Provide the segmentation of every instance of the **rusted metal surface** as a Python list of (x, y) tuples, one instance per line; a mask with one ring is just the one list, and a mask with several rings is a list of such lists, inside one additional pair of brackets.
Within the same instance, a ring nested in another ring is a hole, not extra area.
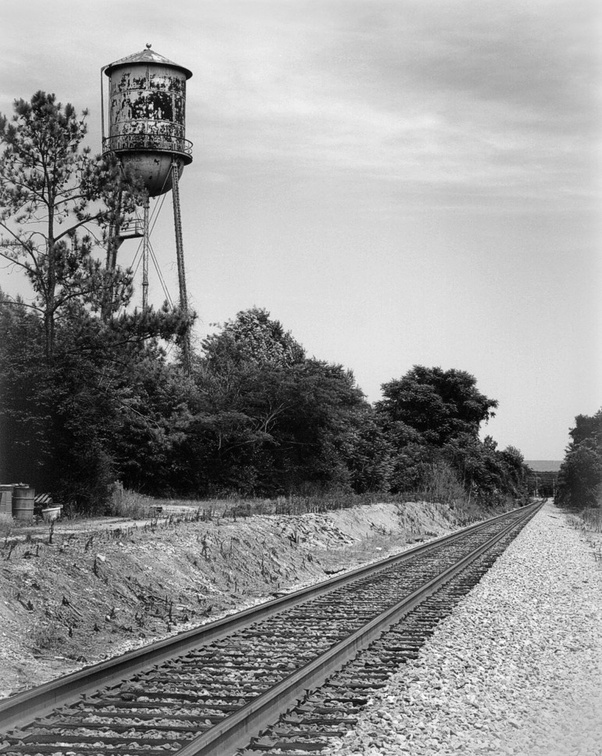
[(104, 122), (103, 127), (103, 151), (115, 153), (126, 168), (141, 176), (150, 197), (168, 192), (172, 187), (171, 167), (173, 158), (177, 157), (179, 171), (192, 161), (192, 145), (185, 137), (186, 81), (192, 75), (189, 70), (165, 58), (147, 47), (147, 49), (106, 66), (103, 70), (109, 80), (108, 91), (108, 136), (104, 137)]

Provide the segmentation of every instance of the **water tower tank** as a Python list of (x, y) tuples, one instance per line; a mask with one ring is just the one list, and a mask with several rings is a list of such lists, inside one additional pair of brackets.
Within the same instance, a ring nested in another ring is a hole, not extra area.
[(148, 44), (145, 50), (114, 62), (102, 68), (109, 81), (108, 138), (104, 134), (104, 113), (103, 118), (103, 151), (115, 153), (126, 168), (140, 175), (150, 196), (158, 196), (170, 190), (172, 185), (171, 176), (172, 160), (176, 160), (180, 173), (192, 160), (192, 145), (185, 137), (185, 112), (186, 82), (193, 74), (187, 69), (154, 52)]

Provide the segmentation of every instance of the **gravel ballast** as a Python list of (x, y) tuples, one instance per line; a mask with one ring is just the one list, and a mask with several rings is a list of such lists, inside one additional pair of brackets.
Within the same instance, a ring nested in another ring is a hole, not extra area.
[(479, 583), (441, 624), (415, 660), (406, 664), (374, 698), (360, 716), (357, 726), (326, 753), (338, 756), (371, 756), (406, 753), (416, 756), (494, 754), (520, 756), (602, 756), (602, 569), (587, 541), (550, 502), (535, 516)]

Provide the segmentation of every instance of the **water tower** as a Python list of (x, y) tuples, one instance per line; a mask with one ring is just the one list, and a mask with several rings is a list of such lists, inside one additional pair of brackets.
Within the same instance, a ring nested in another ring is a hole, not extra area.
[[(180, 306), (186, 314), (188, 310), (185, 275), (179, 185), (179, 179), (185, 166), (192, 162), (192, 145), (185, 137), (186, 82), (192, 75), (190, 70), (158, 54), (148, 44), (144, 50), (109, 64), (101, 69), (102, 153), (112, 153), (117, 156), (123, 167), (141, 178), (147, 193), (142, 228), (115, 228), (109, 244), (108, 266), (114, 270), (116, 263), (116, 253), (123, 239), (134, 236), (143, 237), (143, 310), (148, 306), (149, 199), (172, 191)], [(105, 128), (105, 101), (102, 74), (108, 76), (108, 137)], [(184, 350), (185, 363), (189, 358), (189, 343), (186, 339)]]

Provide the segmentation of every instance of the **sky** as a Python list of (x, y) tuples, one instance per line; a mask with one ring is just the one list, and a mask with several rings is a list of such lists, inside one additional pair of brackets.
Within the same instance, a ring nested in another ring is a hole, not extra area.
[[(562, 459), (576, 414), (592, 415), (602, 406), (601, 85), (602, 14), (598, 0), (173, 0), (169, 3), (153, 0), (0, 0), (0, 113), (11, 114), (13, 101), (41, 89), (88, 112), (88, 143), (94, 152), (101, 151), (100, 68), (151, 45), (153, 50), (194, 72), (187, 89), (186, 137), (194, 143), (192, 164), (185, 169), (180, 184), (189, 305), (197, 312), (196, 342), (246, 308), (264, 307), (315, 357), (350, 368), (370, 403), (380, 399), (382, 384), (401, 377), (415, 365), (469, 371), (483, 394), (500, 402), (496, 416), (482, 429), (503, 447), (516, 446), (527, 459)], [(173, 300), (178, 294), (172, 207), (170, 195), (155, 202), (152, 247)], [(22, 291), (20, 274), (0, 267), (0, 286), (10, 293)], [(165, 297), (157, 273), (151, 267), (149, 300), (159, 306)], [(136, 257), (138, 243), (129, 240), (120, 250), (120, 264), (129, 265)]]

